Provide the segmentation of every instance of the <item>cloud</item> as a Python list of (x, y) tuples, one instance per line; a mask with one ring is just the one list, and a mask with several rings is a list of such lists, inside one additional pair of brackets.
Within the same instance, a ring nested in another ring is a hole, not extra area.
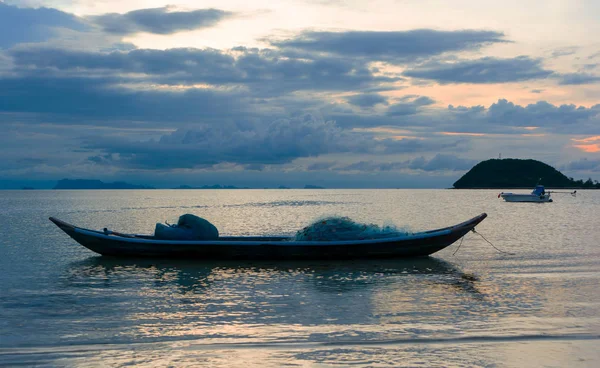
[(447, 31), (440, 31), (428, 29), (420, 29), (418, 30), (382, 32), (366, 31), (324, 32), (304, 32), (294, 38), (280, 41), (271, 41), (272, 45), (282, 48), (341, 55), (348, 57), (361, 57), (373, 60), (383, 60), (393, 63), (397, 62), (401, 63), (425, 57), (429, 57), (452, 51), (477, 50), (486, 45), (507, 42), (501, 32), (475, 30)]
[(89, 17), (91, 21), (97, 24), (107, 33), (122, 35), (144, 32), (164, 35), (184, 31), (188, 31), (196, 29), (210, 27), (222, 20), (232, 15), (232, 13), (217, 9), (202, 9), (190, 11), (175, 11), (170, 7), (166, 7), (135, 10), (124, 14), (113, 13)]
[(402, 75), (414, 78), (433, 80), (441, 84), (456, 83), (470, 83), (485, 84), (515, 82), (529, 80), (546, 78), (552, 74), (552, 71), (546, 70), (541, 66), (541, 60), (537, 59), (532, 59), (526, 56), (515, 57), (517, 58), (503, 59), (491, 57), (487, 57), (475, 60), (465, 60), (453, 62), (430, 62), (408, 70), (404, 71)]
[(9, 48), (17, 44), (22, 43), (42, 42), (57, 36), (59, 29), (68, 29), (80, 31), (87, 29), (86, 25), (74, 15), (54, 9), (41, 7), (36, 9), (28, 8), (21, 8), (5, 4), (0, 1), (0, 48)]
[(41, 120), (69, 122), (73, 124), (101, 124), (119, 126), (127, 121), (160, 122), (170, 121), (175, 122), (233, 118), (240, 115), (251, 117), (248, 113), (249, 102), (246, 94), (235, 91), (229, 91), (198, 89), (181, 90), (149, 89), (136, 90), (118, 86), (119, 78), (100, 78), (34, 76), (0, 78), (0, 111), (14, 113), (41, 114)]
[(574, 147), (581, 150), (581, 151), (589, 153), (596, 153), (600, 152), (600, 144), (576, 144), (572, 146)]
[(412, 160), (409, 165), (409, 168), (413, 169), (417, 169), (425, 171), (438, 171), (442, 170), (457, 171), (465, 171), (470, 169), (479, 161), (470, 159), (465, 159), (452, 155), (438, 153), (432, 158), (429, 161), (422, 157)]
[[(89, 156), (89, 161), (103, 165), (112, 165), (130, 169), (154, 169), (161, 170), (211, 168), (223, 163), (244, 166), (252, 165), (256, 166), (288, 164), (299, 158), (311, 158), (333, 154), (346, 154), (359, 155), (364, 154), (393, 155), (401, 153), (432, 152), (445, 148), (453, 149), (460, 142), (465, 140), (442, 137), (425, 141), (415, 140), (375, 139), (371, 136), (357, 133), (341, 128), (333, 121), (325, 121), (312, 115), (308, 114), (286, 119), (278, 119), (269, 123), (261, 121), (239, 123), (233, 122), (194, 124), (162, 136), (157, 140), (141, 140), (124, 139), (113, 136), (100, 137), (96, 136), (88, 138), (82, 147), (99, 153)], [(318, 162), (307, 166), (309, 171), (332, 169), (336, 162)], [(400, 167), (394, 164), (380, 167), (381, 171), (395, 170)]]
[(92, 73), (117, 77), (123, 82), (136, 83), (154, 83), (170, 85), (193, 85), (205, 83), (213, 85), (246, 86), (252, 89), (254, 95), (274, 95), (301, 90), (313, 90), (344, 91), (367, 88), (393, 82), (398, 79), (382, 76), (376, 76), (362, 61), (349, 59), (317, 56), (311, 59), (295, 59), (284, 56), (274, 50), (238, 49), (230, 52), (211, 49), (182, 48), (163, 50), (138, 49), (129, 51), (116, 51), (108, 53), (49, 48), (20, 48), (11, 52), (16, 68), (24, 73), (30, 72), (32, 68), (49, 73), (62, 72), (63, 74), (88, 76)]
[(220, 163), (230, 163), (242, 165), (264, 164), (268, 165), (288, 163), (300, 157), (314, 157), (325, 154), (350, 152), (359, 153), (374, 150), (377, 142), (341, 129), (332, 121), (323, 121), (310, 115), (306, 115), (289, 119), (279, 119), (268, 124), (257, 123), (244, 126), (232, 124), (197, 124), (191, 129), (179, 129), (173, 133), (162, 136), (158, 141), (134, 141), (107, 137), (100, 139), (95, 137), (87, 142), (84, 147), (104, 152), (100, 157), (96, 155), (89, 157), (91, 161), (97, 162), (111, 156), (106, 155), (118, 154), (120, 158), (119, 164), (130, 168), (161, 169), (210, 167)]
[(199, 49), (183, 48), (163, 50), (137, 49), (124, 51), (102, 52), (81, 51), (70, 49), (34, 47), (32, 48), (18, 48), (10, 52), (16, 65), (26, 71), (32, 68), (49, 71), (55, 70), (77, 74), (88, 75), (92, 72), (124, 75), (129, 74), (143, 74), (146, 81), (156, 81), (160, 79), (165, 83), (181, 83), (185, 84), (206, 83), (228, 83), (241, 81), (240, 71), (236, 71), (234, 66), (235, 60), (232, 56), (215, 49)]
[(556, 74), (559, 79), (559, 85), (575, 85), (592, 84), (600, 81), (600, 76), (587, 73), (567, 73), (563, 74)]
[(551, 53), (551, 58), (556, 58), (565, 56), (569, 56), (575, 54), (579, 49), (579, 47), (575, 46), (572, 46), (568, 47), (564, 47), (556, 49)]
[(435, 103), (434, 100), (426, 96), (414, 96), (410, 95), (404, 97), (399, 100), (403, 102), (393, 104), (387, 109), (386, 116), (398, 116), (413, 115), (418, 113), (421, 107), (431, 105)]
[(464, 159), (453, 155), (443, 154), (437, 154), (429, 160), (422, 156), (410, 160), (387, 162), (365, 161), (360, 161), (347, 165), (336, 168), (337, 171), (381, 172), (388, 171), (397, 171), (405, 169), (428, 171), (428, 172), (439, 171), (464, 171), (468, 170), (475, 165), (478, 161), (469, 159)]
[(307, 166), (307, 170), (310, 171), (318, 171), (327, 170), (331, 168), (336, 165), (336, 162), (316, 162)]
[[(487, 43), (466, 41), (422, 50), (411, 49), (384, 51), (375, 49), (373, 56), (359, 56), (362, 51), (344, 49), (341, 45), (356, 35), (345, 33), (338, 48), (327, 52), (309, 48), (255, 49), (240, 47), (229, 50), (183, 48), (163, 50), (136, 49), (109, 51), (22, 45), (2, 54), (10, 58), (0, 73), (0, 121), (19, 122), (37, 132), (46, 124), (56, 127), (70, 125), (73, 135), (67, 140), (55, 138), (66, 147), (60, 157), (49, 159), (42, 154), (25, 161), (28, 152), (16, 147), (10, 160), (28, 169), (39, 168), (45, 172), (62, 172), (81, 167), (82, 172), (92, 172), (100, 166), (107, 172), (113, 170), (171, 172), (179, 170), (220, 170), (224, 165), (234, 170), (278, 170), (282, 167), (297, 167), (299, 158), (304, 168), (332, 173), (337, 170), (386, 172), (404, 170), (463, 171), (472, 162), (451, 154), (463, 155), (487, 137), (441, 136), (440, 132), (453, 132), (518, 134), (524, 132), (514, 127), (539, 126), (541, 132), (584, 133), (597, 128), (600, 106), (589, 108), (572, 105), (555, 106), (544, 101), (522, 106), (502, 99), (488, 107), (474, 106), (443, 107), (428, 96), (411, 95), (387, 97), (376, 93), (391, 88), (400, 89), (398, 73), (388, 73), (372, 60), (419, 60), (420, 64), (407, 72), (434, 65), (431, 61), (423, 64), (420, 57), (430, 57), (453, 49), (474, 50)], [(522, 57), (513, 59), (486, 58), (473, 61), (456, 61), (453, 65), (463, 65), (455, 79), (467, 81), (470, 74), (478, 74), (478, 83), (534, 77), (535, 73), (546, 73), (539, 60)], [(378, 135), (354, 131), (350, 128), (382, 126), (407, 129), (409, 138), (394, 133)], [(304, 111), (314, 111), (324, 115), (323, 119), (305, 118)], [(466, 34), (458, 32), (432, 32), (441, 38)], [(40, 152), (56, 151), (58, 146), (39, 144)], [(163, 128), (167, 132), (137, 133), (140, 128), (149, 130)], [(365, 155), (376, 156), (384, 162), (365, 161)], [(415, 35), (410, 32), (398, 32), (405, 40)], [(486, 64), (480, 73), (471, 63)], [(21, 166), (12, 164), (5, 170), (19, 170)], [(347, 169), (338, 162), (342, 155)], [(424, 157), (405, 161), (416, 154)]]
[(388, 98), (376, 93), (366, 93), (362, 94), (359, 94), (347, 97), (346, 100), (351, 104), (363, 108), (369, 108), (374, 106), (378, 104), (382, 104), (387, 105), (388, 103)]
[[(414, 131), (413, 136), (426, 138), (426, 134), (436, 134), (444, 132), (514, 135), (528, 133), (523, 128), (532, 126), (539, 127), (537, 134), (566, 134), (597, 135), (600, 118), (600, 104), (591, 107), (577, 106), (573, 104), (554, 105), (545, 101), (540, 101), (526, 105), (520, 105), (502, 98), (488, 106), (458, 106), (450, 105), (446, 108), (427, 104), (425, 95), (418, 104), (414, 94), (397, 99), (397, 103), (389, 106), (388, 111), (366, 113), (322, 108), (324, 114), (345, 128), (387, 127)], [(404, 147), (417, 146), (423, 144), (416, 141), (410, 142), (404, 138)], [(389, 136), (407, 134), (389, 132)]]
[(371, 172), (397, 171), (408, 167), (408, 163), (404, 161), (396, 162), (382, 162), (364, 161), (360, 161), (351, 164), (340, 167), (335, 170), (340, 171), (348, 171)]
[(590, 60), (594, 59), (598, 57), (600, 57), (600, 51), (599, 51), (597, 52), (596, 52), (588, 56), (589, 61)]
[(585, 158), (583, 158), (578, 160), (570, 162), (563, 166), (562, 170), (581, 171), (600, 172), (600, 160), (592, 160)]
[[(371, 113), (380, 126), (399, 127), (404, 123), (416, 138), (398, 138), (393, 129), (386, 134), (350, 130), (345, 123), (357, 115), (345, 115), (338, 122), (302, 115), (272, 121), (273, 112), (256, 110), (245, 95), (217, 94), (208, 90), (194, 90), (178, 93), (159, 91), (126, 91), (100, 85), (88, 86), (86, 93), (80, 93), (81, 101), (74, 93), (82, 87), (75, 85), (67, 96), (60, 96), (40, 83), (38, 87), (39, 95), (50, 99), (44, 109), (37, 110), (45, 124), (39, 125), (40, 117), (25, 119), (0, 143), (12, 153), (6, 160), (22, 164), (0, 167), (5, 176), (12, 176), (5, 170), (52, 173), (64, 176), (65, 172), (93, 173), (101, 165), (105, 172), (147, 170), (166, 173), (179, 169), (201, 169), (213, 171), (226, 163), (236, 170), (261, 169), (272, 171), (274, 165), (286, 165), (304, 157), (308, 171), (357, 171), (361, 169), (376, 172), (415, 170), (434, 172), (467, 170), (473, 162), (465, 158), (458, 159), (452, 153), (468, 154), (475, 146), (501, 144), (503, 151), (526, 145), (531, 152), (532, 142), (507, 137), (503, 140), (487, 136), (443, 136), (439, 131), (494, 132), (518, 137), (521, 131), (512, 127), (536, 125), (544, 132), (559, 130), (572, 134), (588, 126), (597, 132), (597, 121), (593, 114), (599, 114), (600, 108), (578, 108), (568, 105), (556, 106), (543, 102), (522, 107), (502, 99), (492, 106), (452, 107), (447, 109), (433, 108), (425, 114), (417, 113), (405, 121), (403, 116), (390, 117)], [(357, 165), (344, 169), (339, 163), (339, 154), (345, 158), (368, 162), (363, 157), (377, 157), (385, 162)], [(410, 156), (423, 155), (402, 164), (392, 158)], [(6, 116), (7, 106), (13, 106), (14, 97), (0, 108)], [(415, 101), (423, 96), (404, 96), (398, 100)], [(69, 100), (78, 108), (67, 114)], [(28, 149), (35, 141), (36, 155), (32, 156)], [(41, 159), (45, 162), (23, 161), (23, 158)], [(55, 82), (58, 86), (71, 85), (69, 81)], [(164, 134), (160, 128), (174, 130)], [(31, 132), (15, 138), (22, 131)], [(53, 117), (58, 113), (64, 114), (62, 118)], [(561, 145), (559, 139), (551, 145)], [(310, 162), (317, 157), (323, 158), (315, 162)], [(0, 105), (6, 102), (3, 95)], [(27, 106), (24, 98), (22, 109)]]
[(592, 118), (596, 116), (600, 113), (600, 104), (591, 108), (579, 107), (575, 105), (564, 105), (556, 106), (544, 101), (539, 101), (534, 104), (530, 104), (524, 107), (515, 104), (504, 99), (500, 99), (489, 107), (484, 116), (489, 123), (506, 124), (509, 122), (511, 126), (537, 126), (544, 127), (571, 126), (567, 129), (573, 129), (572, 126), (578, 123)]

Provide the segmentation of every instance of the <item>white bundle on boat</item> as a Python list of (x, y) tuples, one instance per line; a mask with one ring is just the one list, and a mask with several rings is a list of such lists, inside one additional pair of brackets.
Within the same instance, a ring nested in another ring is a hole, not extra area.
[(179, 217), (178, 223), (173, 225), (157, 223), (155, 229), (155, 238), (163, 240), (214, 240), (218, 239), (219, 233), (216, 227), (207, 220), (191, 214), (185, 214)]
[(374, 224), (363, 224), (355, 222), (347, 217), (328, 217), (317, 221), (297, 232), (294, 238), (297, 241), (323, 241), (346, 240), (358, 240), (373, 239), (404, 236), (412, 233), (407, 229), (400, 229), (393, 225), (386, 225), (382, 227)]

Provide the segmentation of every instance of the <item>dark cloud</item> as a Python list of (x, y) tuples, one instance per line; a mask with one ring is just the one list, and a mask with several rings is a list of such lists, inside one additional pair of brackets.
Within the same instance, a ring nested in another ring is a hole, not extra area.
[(579, 160), (570, 162), (562, 167), (563, 170), (577, 171), (581, 171), (600, 172), (600, 160), (592, 160), (585, 158)]
[(346, 100), (351, 104), (359, 107), (366, 108), (372, 107), (378, 104), (383, 104), (388, 105), (388, 98), (376, 93), (363, 93), (365, 94), (360, 94), (347, 97)]
[[(332, 121), (324, 121), (310, 114), (287, 119), (279, 119), (269, 123), (259, 121), (240, 123), (198, 124), (164, 135), (160, 139), (140, 141), (115, 137), (92, 137), (85, 142), (84, 147), (102, 153), (89, 156), (88, 160), (101, 165), (109, 164), (130, 169), (169, 169), (182, 168), (186, 169), (209, 168), (225, 163), (263, 169), (263, 165), (279, 165), (289, 163), (297, 159), (344, 153), (353, 154), (370, 154), (391, 155), (400, 153), (435, 152), (441, 149), (455, 149), (462, 139), (440, 137), (440, 139), (419, 140), (375, 139), (369, 135), (357, 134), (342, 128)], [(330, 169), (336, 164), (328, 161), (308, 166), (309, 171)], [(397, 166), (381, 166), (380, 171), (395, 170)]]
[(46, 70), (57, 70), (77, 74), (88, 75), (92, 72), (99, 73), (103, 72), (108, 75), (136, 73), (146, 75), (142, 80), (155, 82), (159, 78), (164, 82), (189, 84), (200, 83), (229, 83), (242, 81), (241, 71), (235, 69), (235, 58), (215, 49), (198, 49), (184, 48), (163, 50), (141, 49), (126, 51), (101, 52), (79, 51), (70, 49), (48, 48), (20, 48), (10, 52), (16, 66), (28, 70), (32, 68)]
[(597, 125), (600, 121), (600, 104), (589, 108), (575, 105), (554, 105), (542, 100), (528, 105), (518, 105), (503, 98), (488, 107), (480, 106), (467, 107), (450, 105), (446, 111), (440, 111), (429, 118), (436, 120), (429, 123), (442, 131), (451, 132), (510, 134), (520, 135), (526, 133), (522, 127), (539, 127), (534, 133), (541, 134), (595, 134), (597, 130)]
[(122, 35), (143, 32), (158, 34), (170, 34), (181, 31), (186, 31), (213, 26), (223, 19), (232, 15), (232, 13), (216, 9), (202, 9), (190, 11), (170, 11), (170, 7), (161, 7), (163, 8), (140, 9), (123, 14), (113, 13), (90, 17), (91, 21), (99, 25), (105, 32), (115, 34)]
[(170, 134), (162, 136), (159, 141), (135, 141), (109, 138), (95, 138), (87, 142), (86, 148), (103, 151), (103, 155), (89, 157), (92, 162), (104, 161), (107, 155), (119, 154), (120, 164), (131, 168), (158, 169), (209, 167), (223, 162), (245, 165), (268, 164), (283, 164), (302, 157), (313, 157), (325, 154), (347, 152), (362, 153), (374, 150), (377, 143), (362, 136), (353, 134), (338, 127), (334, 122), (317, 119), (310, 114), (295, 118), (277, 120), (268, 124), (254, 124), (245, 127), (229, 124), (196, 124), (193, 129), (180, 129)]
[[(375, 76), (363, 61), (348, 59), (316, 56), (311, 59), (292, 59), (272, 50), (238, 50), (233, 53), (211, 49), (194, 49), (190, 48), (159, 50), (138, 49), (126, 52), (117, 51), (105, 53), (45, 48), (30, 48), (11, 51), (17, 69), (28, 73), (31, 69), (54, 72), (58, 70), (62, 73), (88, 75), (92, 72), (103, 75), (119, 76), (123, 81), (168, 84), (182, 84), (189, 85), (203, 83), (215, 85), (236, 85), (249, 87), (255, 95), (279, 95), (300, 90), (316, 90), (345, 91), (373, 87), (385, 83), (395, 82), (395, 78)], [(143, 77), (126, 77), (133, 73), (142, 74)]]
[(387, 110), (386, 115), (389, 116), (398, 116), (413, 115), (419, 112), (421, 107), (431, 105), (435, 103), (434, 100), (426, 96), (406, 96), (401, 98), (400, 102), (391, 105)]
[(56, 120), (55, 115), (61, 115), (60, 121), (75, 123), (122, 125), (123, 121), (164, 122), (200, 121), (214, 119), (224, 119), (242, 116), (249, 117), (248, 110), (249, 102), (245, 94), (234, 91), (227, 91), (200, 89), (192, 89), (181, 91), (158, 89), (138, 90), (113, 86), (120, 81), (114, 78), (100, 78), (33, 76), (0, 78), (0, 111), (5, 112), (43, 114), (42, 120)]
[[(389, 127), (407, 129), (415, 132), (416, 137), (427, 137), (422, 134), (445, 132), (512, 134), (518, 135), (526, 133), (522, 128), (532, 126), (541, 127), (536, 133), (575, 134), (587, 134), (596, 135), (600, 121), (600, 104), (590, 107), (577, 106), (572, 104), (554, 105), (542, 100), (528, 105), (519, 105), (502, 98), (489, 106), (458, 106), (450, 105), (446, 108), (424, 105), (420, 106), (414, 103), (415, 96), (405, 96), (383, 113), (345, 111), (326, 107), (322, 109), (324, 114), (345, 128)], [(411, 149), (423, 149), (424, 141), (404, 139), (397, 148), (407, 152)], [(436, 139), (436, 143), (445, 149), (449, 149), (457, 145)]]
[(556, 106), (544, 101), (540, 101), (534, 104), (530, 104), (524, 107), (515, 104), (504, 99), (502, 99), (491, 105), (482, 117), (490, 123), (517, 126), (538, 126), (543, 127), (570, 126), (570, 129), (579, 122), (587, 120), (596, 116), (600, 113), (600, 104), (591, 108), (579, 107), (575, 105), (564, 105)]
[(58, 10), (44, 7), (35, 9), (12, 6), (0, 2), (0, 48), (8, 48), (20, 43), (37, 42), (43, 42), (55, 36), (60, 28), (82, 31), (87, 27), (74, 15), (62, 12)]
[(568, 73), (564, 74), (558, 74), (559, 82), (560, 85), (576, 85), (591, 84), (595, 83), (600, 82), (600, 76), (587, 73)]
[(544, 79), (551, 75), (553, 71), (545, 70), (541, 65), (541, 60), (537, 59), (532, 59), (525, 56), (515, 57), (517, 58), (505, 59), (487, 57), (475, 60), (467, 60), (452, 62), (432, 62), (407, 70), (402, 74), (405, 76), (422, 79), (433, 80), (442, 84), (455, 83), (472, 83), (485, 84), (514, 82), (537, 79)]
[(403, 62), (425, 57), (429, 57), (452, 51), (476, 50), (485, 45), (505, 42), (503, 33), (491, 31), (465, 30), (459, 31), (440, 31), (428, 29), (384, 32), (362, 31), (332, 32), (305, 32), (294, 38), (280, 41), (273, 41), (272, 44), (280, 48), (301, 50), (311, 52), (331, 53), (351, 57), (362, 57), (372, 60), (383, 60), (391, 62)]

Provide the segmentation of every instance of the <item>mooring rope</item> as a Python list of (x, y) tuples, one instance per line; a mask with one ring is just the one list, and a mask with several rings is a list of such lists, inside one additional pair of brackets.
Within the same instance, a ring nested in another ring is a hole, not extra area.
[(502, 253), (511, 255), (515, 255), (515, 253), (507, 252), (499, 249), (493, 244), (488, 240), (481, 234), (474, 229), (476, 228), (473, 228), (472, 231), (473, 232), (477, 234), (481, 237), (495, 249), (499, 252)]
[[(470, 231), (477, 234), (482, 238), (495, 249), (499, 252), (502, 253), (510, 255), (517, 255), (514, 253), (508, 252), (501, 250), (498, 248), (488, 240), (481, 234), (474, 229), (476, 228), (474, 228)], [(460, 241), (459, 245), (452, 255), (454, 256), (458, 251), (462, 245), (464, 238), (466, 235), (465, 233), (465, 236), (461, 237), (461, 241)]]
[(464, 235), (462, 238), (461, 236), (461, 240), (459, 245), (455, 251), (452, 255), (454, 256), (458, 251), (462, 245), (464, 239)]

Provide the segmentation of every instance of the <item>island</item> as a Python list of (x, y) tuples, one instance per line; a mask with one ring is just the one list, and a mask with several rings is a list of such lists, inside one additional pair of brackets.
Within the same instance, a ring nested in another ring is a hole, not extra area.
[(320, 186), (308, 184), (304, 186), (304, 189), (325, 189), (325, 188)]
[(57, 182), (53, 189), (60, 189), (58, 190), (67, 189), (156, 189), (153, 187), (141, 185), (130, 184), (125, 182), (121, 182), (105, 183), (99, 180), (79, 179), (62, 179)]
[(600, 183), (589, 178), (586, 182), (568, 177), (548, 164), (532, 159), (490, 159), (479, 163), (476, 165), (452, 185), (456, 189), (503, 189), (532, 188), (538, 184), (543, 185), (548, 188), (567, 188), (600, 189)]

